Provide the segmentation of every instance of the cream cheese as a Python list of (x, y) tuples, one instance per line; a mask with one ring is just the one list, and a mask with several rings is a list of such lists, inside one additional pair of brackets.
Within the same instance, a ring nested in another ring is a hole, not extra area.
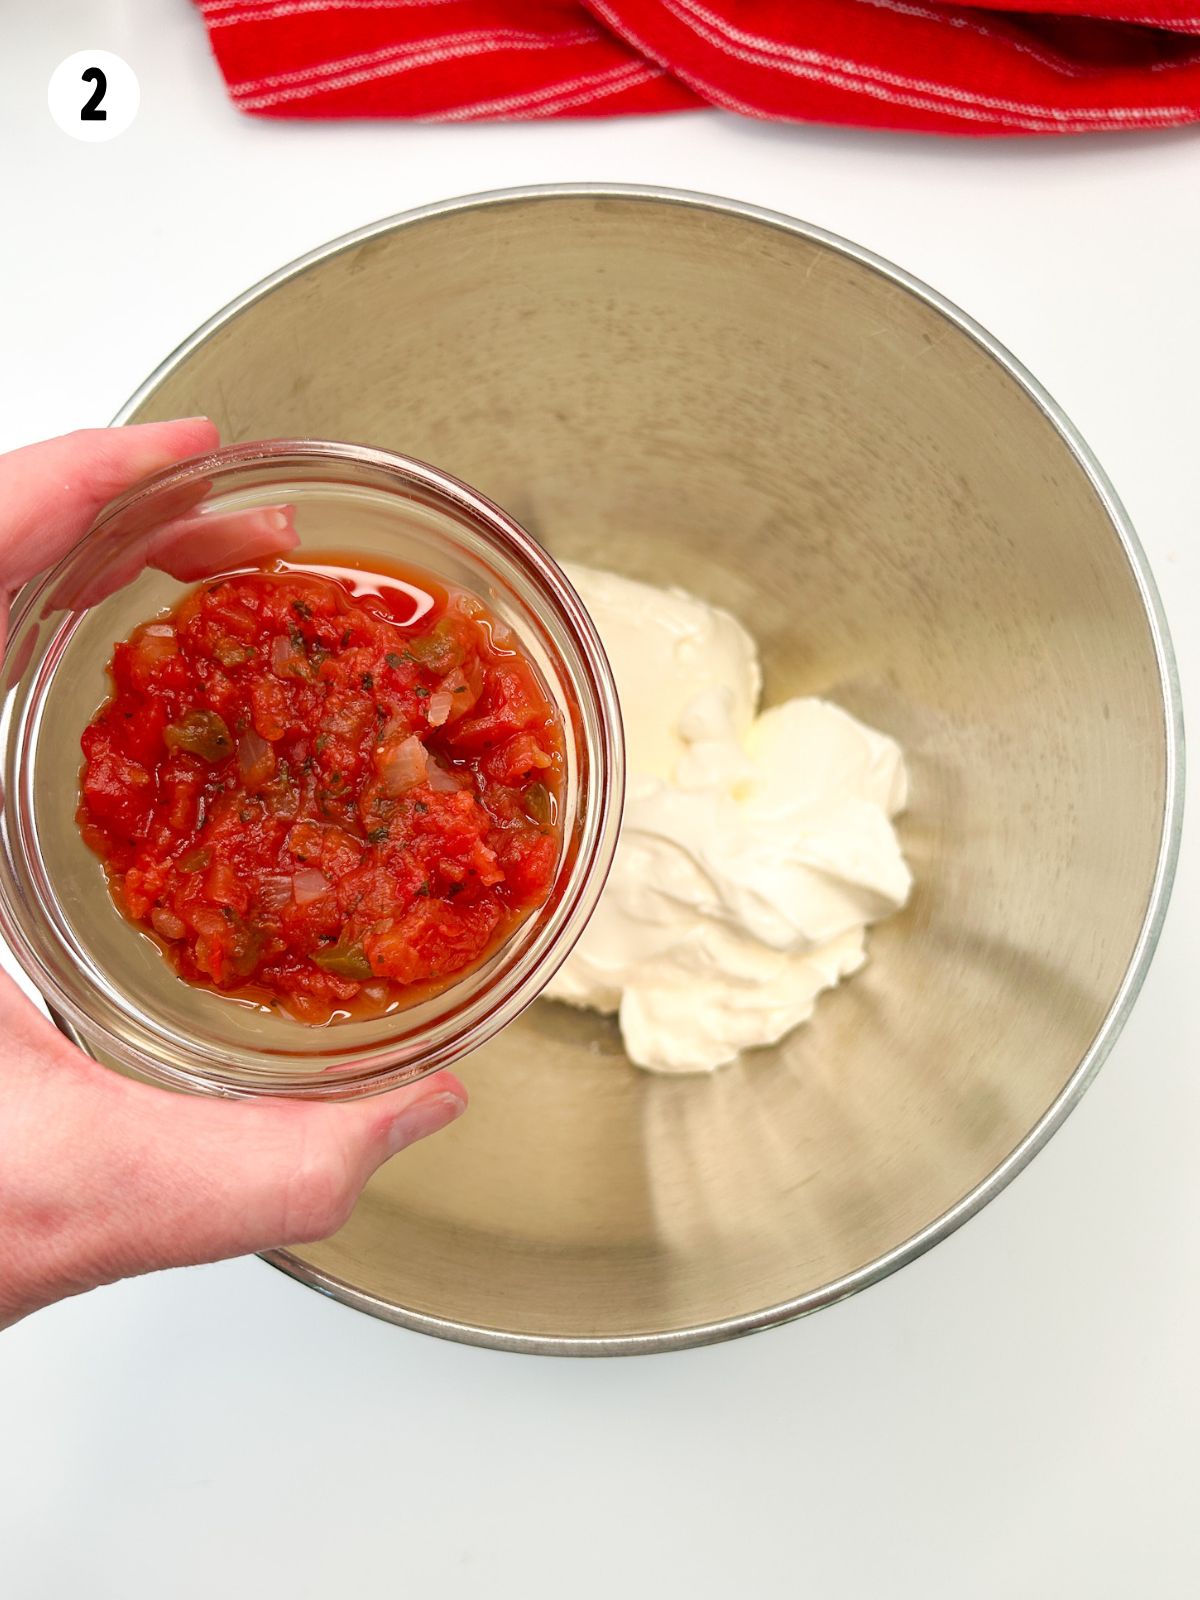
[(546, 996), (618, 1016), (626, 1053), (639, 1066), (666, 1072), (712, 1070), (751, 1048), (775, 1042), (811, 1015), (816, 997), (865, 962), (865, 927), (903, 906), (912, 884), (891, 820), (906, 804), (906, 774), (898, 745), (825, 700), (795, 699), (755, 715), (762, 682), (756, 646), (736, 618), (676, 589), (666, 591), (609, 573), (570, 565), (566, 570), (597, 625), (613, 666), (625, 718), (628, 780), (622, 831), (610, 879), (580, 943), (546, 990)]

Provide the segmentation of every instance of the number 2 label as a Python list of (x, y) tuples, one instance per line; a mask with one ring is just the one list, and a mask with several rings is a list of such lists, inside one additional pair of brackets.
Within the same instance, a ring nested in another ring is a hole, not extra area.
[(91, 49), (76, 52), (58, 64), (49, 81), (47, 92), (48, 107), (53, 120), (62, 131), (80, 142), (97, 143), (109, 141), (125, 131), (137, 116), (140, 100), (138, 79), (132, 67), (121, 57), (108, 50)]
[(93, 84), (92, 93), (84, 104), (80, 113), (81, 119), (85, 121), (107, 121), (107, 111), (101, 107), (107, 87), (107, 79), (101, 67), (92, 66), (81, 73), (82, 82)]

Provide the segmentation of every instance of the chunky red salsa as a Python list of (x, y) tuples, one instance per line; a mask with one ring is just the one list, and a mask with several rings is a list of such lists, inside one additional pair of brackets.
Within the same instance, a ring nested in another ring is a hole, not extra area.
[(209, 581), (116, 646), (109, 670), (114, 691), (85, 730), (79, 823), (86, 842), (102, 858), (117, 907), (158, 939), (182, 978), (278, 1006), (305, 1023), (375, 1014), (440, 987), (488, 955), (549, 892), (560, 849), (559, 811), (563, 774), (562, 728), (538, 675), (509, 633), (474, 596), (416, 577), (373, 577), (345, 563), (278, 564)]

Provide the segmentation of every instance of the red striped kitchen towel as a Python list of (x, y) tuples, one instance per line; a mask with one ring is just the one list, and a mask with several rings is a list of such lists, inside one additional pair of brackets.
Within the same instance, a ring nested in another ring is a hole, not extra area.
[(754, 117), (976, 135), (1071, 133), (1166, 126), (1200, 121), (1200, 0), (998, 0), (975, 6), (941, 4), (936, 0), (197, 0), (234, 103), (244, 111), (270, 116), (315, 118), (396, 117), (446, 121), (619, 115), (713, 106)]

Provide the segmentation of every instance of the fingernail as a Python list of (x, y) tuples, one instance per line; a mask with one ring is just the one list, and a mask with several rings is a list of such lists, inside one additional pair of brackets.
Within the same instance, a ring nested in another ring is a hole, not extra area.
[(387, 1139), (387, 1152), (389, 1156), (449, 1125), (465, 1110), (465, 1101), (453, 1093), (444, 1092), (428, 1097), (406, 1108), (391, 1125)]

